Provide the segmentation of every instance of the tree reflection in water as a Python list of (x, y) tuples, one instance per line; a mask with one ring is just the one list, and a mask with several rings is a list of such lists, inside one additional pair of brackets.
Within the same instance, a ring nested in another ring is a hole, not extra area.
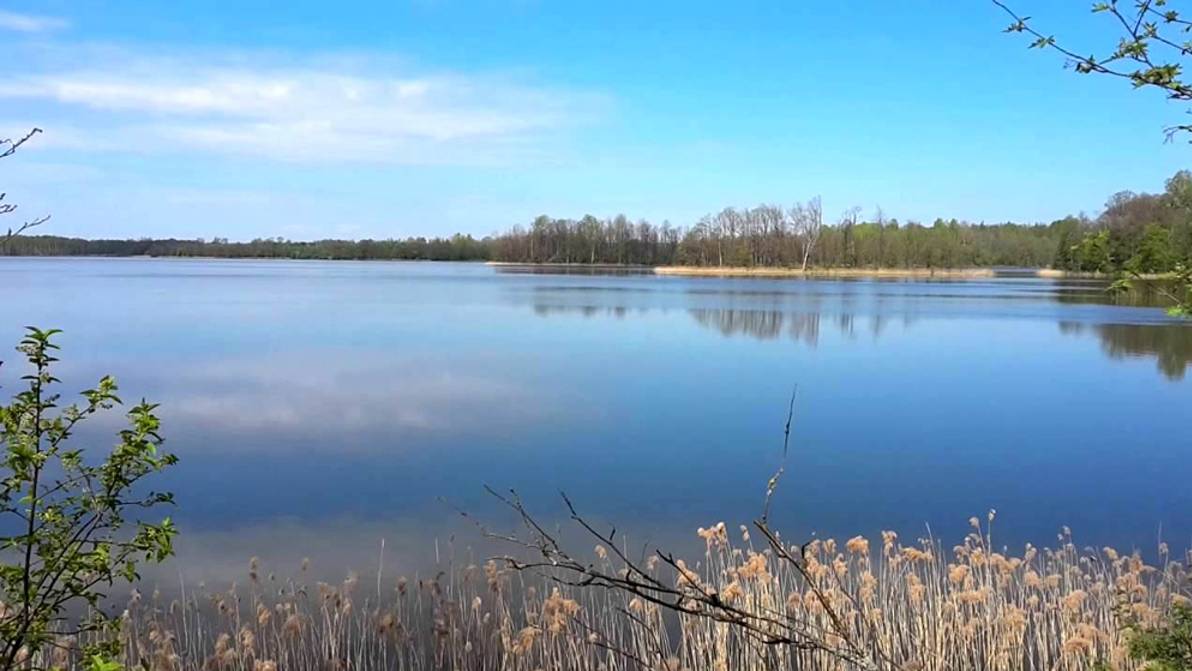
[(1156, 357), (1158, 369), (1170, 380), (1177, 381), (1184, 379), (1188, 365), (1192, 362), (1192, 326), (1173, 324), (1090, 324), (1060, 321), (1059, 326), (1062, 333), (1079, 335), (1091, 331), (1099, 337), (1103, 352), (1111, 358), (1116, 359)]
[[(699, 326), (715, 331), (726, 337), (743, 336), (765, 341), (786, 338), (813, 348), (817, 346), (824, 326), (835, 326), (840, 333), (851, 338), (857, 336), (858, 324), (874, 338), (880, 337), (887, 325), (893, 322), (908, 326), (916, 320), (910, 316), (892, 317), (880, 314), (860, 316), (845, 312), (833, 313), (787, 311), (771, 309), (690, 308), (685, 310)], [(1156, 358), (1159, 371), (1172, 382), (1182, 380), (1192, 359), (1192, 327), (1174, 323), (1138, 324), (1096, 324), (1071, 321), (1059, 321), (1061, 333), (1073, 335), (1096, 335), (1100, 340), (1103, 352), (1111, 359)], [(532, 306), (536, 315), (543, 317), (559, 314), (577, 314), (588, 318), (607, 317), (622, 319), (630, 315), (647, 313), (657, 309), (648, 307), (552, 305), (540, 303)]]

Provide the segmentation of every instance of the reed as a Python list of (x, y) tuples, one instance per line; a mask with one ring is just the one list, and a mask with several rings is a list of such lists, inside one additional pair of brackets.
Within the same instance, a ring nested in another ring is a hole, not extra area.
[[(430, 577), (361, 583), (353, 574), (337, 585), (310, 581), (305, 565), (288, 579), (264, 574), (255, 559), (249, 564), (246, 583), (225, 589), (188, 591), (171, 601), (134, 592), (123, 615), (120, 641), (124, 665), (129, 669), (239, 671), (385, 669), (479, 669), (607, 671), (666, 670), (748, 671), (779, 668), (822, 670), (885, 668), (901, 670), (1134, 669), (1140, 665), (1127, 657), (1125, 623), (1156, 623), (1175, 604), (1188, 603), (1186, 561), (1175, 561), (1161, 545), (1154, 564), (1109, 548), (1078, 550), (1066, 529), (1053, 550), (1028, 546), (1018, 554), (995, 548), (989, 523), (974, 522), (973, 532), (951, 549), (930, 538), (904, 544), (892, 531), (878, 539), (816, 540), (802, 547), (806, 574), (777, 559), (769, 545), (755, 547), (745, 526), (738, 535), (720, 524), (698, 531), (705, 544), (704, 556), (670, 564), (653, 556), (642, 563), (658, 580), (715, 597), (762, 622), (791, 622), (819, 636), (822, 648), (772, 643), (732, 624), (697, 612), (680, 614), (625, 591), (576, 587), (557, 571), (513, 571), (500, 562), (446, 569)], [(63, 669), (78, 668), (77, 642), (64, 639), (37, 659)], [(875, 653), (863, 659), (834, 654), (832, 646), (843, 645), (831, 617), (839, 617), (857, 649)], [(617, 552), (598, 545), (591, 556), (592, 567), (611, 572), (625, 571)]]

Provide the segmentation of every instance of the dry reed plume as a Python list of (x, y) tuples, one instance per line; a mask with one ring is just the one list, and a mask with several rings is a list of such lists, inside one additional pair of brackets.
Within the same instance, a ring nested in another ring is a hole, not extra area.
[[(155, 670), (265, 671), (363, 669), (478, 669), (612, 671), (647, 669), (727, 671), (786, 668), (816, 670), (874, 668), (931, 670), (1088, 669), (1101, 662), (1116, 670), (1138, 668), (1125, 654), (1125, 621), (1155, 622), (1175, 603), (1188, 602), (1186, 563), (1174, 560), (1161, 546), (1158, 565), (1146, 565), (1138, 554), (1076, 549), (1066, 529), (1056, 550), (1027, 547), (1018, 555), (995, 549), (988, 524), (973, 519), (974, 531), (950, 551), (927, 538), (904, 545), (892, 531), (878, 539), (818, 540), (789, 550), (805, 558), (805, 570), (797, 570), (768, 543), (756, 548), (746, 528), (732, 534), (722, 523), (698, 531), (707, 548), (701, 560), (688, 562), (657, 554), (636, 565), (616, 548), (597, 545), (581, 576), (561, 565), (534, 572), (515, 569), (532, 565), (514, 558), (444, 571), (430, 578), (361, 584), (353, 575), (340, 584), (307, 583), (305, 566), (291, 580), (262, 575), (256, 559), (251, 562), (247, 584), (224, 591), (185, 594), (171, 603), (134, 593), (123, 616), (122, 647), (125, 666)], [(640, 583), (655, 581), (681, 595), (686, 610), (675, 611), (649, 590), (604, 589), (583, 575), (632, 576)], [(37, 656), (41, 661), (70, 669), (80, 663), (71, 641), (63, 640), (60, 647)], [(815, 646), (783, 639), (783, 633), (796, 630), (815, 638)], [(749, 620), (754, 627), (741, 627), (725, 612)]]

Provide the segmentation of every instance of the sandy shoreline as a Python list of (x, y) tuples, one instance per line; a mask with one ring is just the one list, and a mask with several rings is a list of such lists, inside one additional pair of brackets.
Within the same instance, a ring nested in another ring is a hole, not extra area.
[(961, 278), (992, 277), (996, 272), (989, 268), (963, 268), (941, 269), (915, 268), (910, 269), (890, 268), (815, 268), (804, 271), (798, 268), (768, 267), (659, 266), (649, 266), (606, 264), (566, 263), (527, 263), (488, 261), (486, 265), (511, 268), (602, 269), (648, 271), (657, 275), (703, 277), (847, 277), (852, 278), (875, 277), (946, 277)]
[[(810, 268), (805, 271), (799, 268), (773, 267), (662, 266), (572, 263), (533, 263), (486, 261), (488, 266), (517, 268), (614, 270), (642, 272), (665, 276), (705, 277), (812, 278), (989, 278), (999, 276), (999, 269), (982, 267), (972, 268)], [(1032, 269), (1001, 269), (1001, 273), (1006, 276), (1064, 279), (1112, 280), (1114, 275), (1104, 273), (1071, 271), (1048, 268)], [(1149, 280), (1172, 279), (1172, 273), (1142, 275), (1136, 279)]]
[(537, 263), (493, 261), (484, 261), (485, 265), (497, 267), (520, 268), (595, 269), (624, 270), (632, 270), (645, 271), (656, 270), (655, 266), (607, 263)]
[[(1109, 273), (1077, 271), (1070, 271), (1057, 269), (1045, 268), (1036, 271), (1036, 276), (1044, 278), (1067, 279), (1088, 279), (1107, 280), (1112, 279), (1116, 276)], [(1131, 276), (1127, 279), (1157, 280), (1175, 279), (1175, 273), (1145, 273), (1140, 275), (1136, 278)]]
[(876, 277), (923, 277), (964, 278), (991, 277), (995, 275), (995, 270), (987, 268), (930, 269), (866, 268), (815, 268), (804, 271), (798, 268), (713, 267), (675, 266), (661, 266), (653, 269), (656, 274), (663, 275), (723, 277), (847, 277), (851, 278)]

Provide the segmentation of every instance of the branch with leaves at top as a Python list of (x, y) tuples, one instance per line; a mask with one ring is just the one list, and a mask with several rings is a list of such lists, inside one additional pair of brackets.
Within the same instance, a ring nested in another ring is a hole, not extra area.
[[(1073, 47), (1062, 45), (1054, 35), (1042, 32), (1033, 26), (1030, 17), (1020, 15), (1000, 0), (991, 1), (1014, 20), (1004, 32), (1025, 34), (1032, 38), (1030, 48), (1053, 50), (1065, 56), (1070, 67), (1081, 74), (1102, 74), (1127, 80), (1136, 88), (1155, 88), (1163, 91), (1171, 100), (1192, 101), (1192, 85), (1185, 80), (1184, 60), (1192, 54), (1192, 40), (1187, 39), (1192, 30), (1192, 22), (1167, 4), (1166, 0), (1136, 0), (1130, 9), (1124, 9), (1118, 0), (1094, 3), (1091, 12), (1110, 16), (1122, 33), (1118, 43), (1107, 55), (1082, 54)], [(1164, 129), (1169, 140), (1179, 133), (1192, 132), (1192, 124), (1177, 124)]]

